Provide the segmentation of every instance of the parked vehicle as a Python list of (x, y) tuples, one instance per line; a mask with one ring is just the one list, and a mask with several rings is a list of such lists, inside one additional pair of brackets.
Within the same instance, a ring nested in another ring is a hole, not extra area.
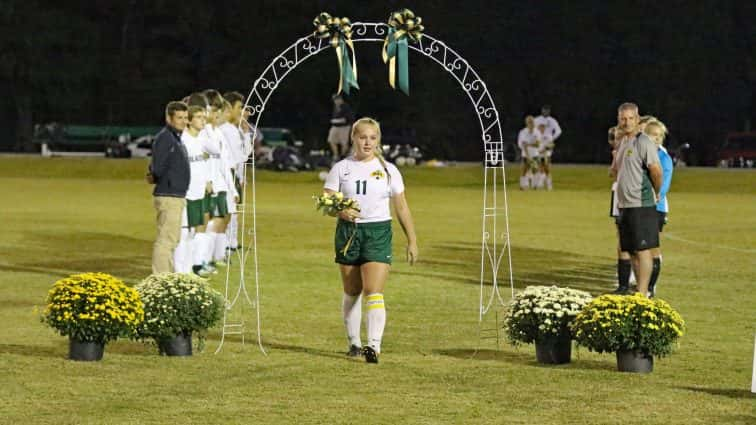
[(734, 132), (728, 134), (722, 147), (718, 150), (717, 161), (717, 165), (721, 167), (753, 168), (756, 161), (756, 132)]
[(294, 172), (311, 169), (312, 167), (310, 163), (302, 152), (304, 143), (300, 140), (295, 139), (291, 130), (287, 128), (261, 127), (259, 129), (263, 137), (262, 142), (255, 149), (255, 157), (256, 167), (271, 169), (278, 171), (287, 171)]

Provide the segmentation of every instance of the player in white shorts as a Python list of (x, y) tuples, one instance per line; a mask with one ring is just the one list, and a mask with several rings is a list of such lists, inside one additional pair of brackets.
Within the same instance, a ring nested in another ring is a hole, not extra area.
[(227, 141), (219, 128), (227, 119), (229, 109), (228, 104), (216, 90), (207, 90), (203, 93), (207, 96), (210, 106), (208, 124), (203, 131), (211, 141), (210, 164), (213, 187), (213, 192), (210, 203), (211, 217), (207, 230), (213, 241), (212, 248), (209, 252), (205, 252), (205, 259), (211, 266), (220, 265), (225, 265), (226, 249), (228, 245), (228, 239), (226, 235), (226, 228), (230, 218), (230, 212), (235, 210), (237, 194), (231, 173), (232, 162), (230, 158), (230, 152)]
[(538, 146), (540, 159), (539, 164), (539, 172), (537, 176), (537, 187), (542, 188), (545, 186), (547, 190), (552, 190), (552, 182), (550, 172), (551, 158), (554, 147), (554, 140), (547, 130), (544, 123), (539, 124), (537, 129), (538, 139)]
[(191, 174), (189, 187), (187, 193), (187, 211), (186, 216), (187, 226), (190, 230), (188, 248), (185, 253), (185, 262), (189, 264), (187, 272), (193, 272), (205, 278), (210, 272), (203, 265), (202, 252), (207, 249), (207, 243), (206, 227), (209, 217), (208, 195), (212, 192), (212, 185), (209, 171), (208, 156), (206, 150), (209, 142), (203, 132), (206, 124), (206, 107), (194, 105), (189, 107), (189, 124), (182, 135), (182, 142), (186, 148), (189, 157)]
[[(548, 105), (544, 105), (541, 110), (541, 115), (535, 118), (535, 122), (536, 128), (541, 128), (541, 125), (545, 126), (541, 131), (547, 139), (546, 143), (555, 143), (562, 133), (562, 130), (558, 122), (551, 114), (551, 107)], [(543, 175), (541, 178), (545, 184), (547, 189), (551, 190), (552, 186), (550, 173), (551, 159), (551, 152), (549, 152), (548, 156), (543, 156), (542, 161), (544, 165), (541, 167)]]
[[(390, 204), (392, 204), (407, 239), (407, 260), (413, 265), (417, 259), (418, 251), (413, 221), (405, 196), (402, 176), (395, 166), (386, 162), (379, 154), (381, 135), (379, 123), (371, 118), (362, 118), (354, 123), (351, 133), (352, 155), (336, 163), (330, 171), (323, 188), (328, 193), (339, 191), (346, 197), (357, 201), (360, 211), (349, 209), (339, 213), (335, 239), (336, 261), (339, 265), (344, 289), (342, 311), (350, 347), (347, 355), (358, 356), (361, 352), (368, 363), (377, 363), (386, 319), (383, 294), (392, 259), (391, 246), (391, 219)], [(367, 312), (367, 345), (361, 348), (360, 327), (362, 310), (361, 295), (365, 295)]]
[(526, 190), (535, 186), (533, 180), (533, 175), (536, 171), (539, 152), (538, 147), (537, 131), (534, 124), (534, 118), (528, 115), (525, 119), (526, 127), (520, 130), (518, 134), (518, 146), (521, 151), (522, 163), (522, 167), (520, 179), (520, 190)]

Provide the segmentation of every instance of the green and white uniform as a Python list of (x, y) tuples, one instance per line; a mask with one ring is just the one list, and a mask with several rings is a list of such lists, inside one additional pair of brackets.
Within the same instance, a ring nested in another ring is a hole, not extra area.
[[(336, 163), (327, 176), (324, 187), (331, 190), (342, 192), (346, 198), (356, 199), (360, 209), (359, 217), (352, 223), (339, 220), (335, 240), (336, 262), (343, 264), (361, 264), (372, 261), (391, 264), (391, 224), (390, 197), (404, 192), (403, 180), (399, 171), (393, 164), (387, 163), (385, 168), (377, 158), (367, 162), (356, 161), (352, 156)], [(354, 230), (355, 234), (345, 255), (343, 248)]]
[[(375, 262), (391, 264), (391, 245), (392, 235), (391, 226), (390, 197), (404, 193), (403, 179), (399, 171), (393, 164), (387, 163), (383, 165), (378, 158), (365, 162), (349, 157), (336, 163), (329, 172), (324, 185), (325, 189), (342, 192), (345, 197), (356, 200), (360, 209), (359, 217), (354, 223), (338, 220), (335, 238), (335, 246), (336, 262), (343, 265), (360, 265), (370, 262)], [(366, 293), (365, 297), (367, 313), (366, 318), (368, 346), (376, 353), (380, 353), (383, 333), (386, 321), (386, 313), (383, 293)], [(361, 347), (360, 329), (362, 296), (344, 293), (342, 308), (345, 326), (350, 347)]]
[(205, 199), (205, 190), (207, 182), (211, 180), (209, 171), (210, 171), (208, 160), (205, 150), (205, 146), (209, 141), (205, 134), (201, 133), (196, 136), (192, 136), (188, 131), (184, 131), (181, 137), (182, 142), (186, 148), (190, 164), (190, 182), (186, 197), (187, 201), (187, 205), (188, 221), (189, 227), (195, 227), (203, 224), (203, 216), (206, 211), (203, 206)]

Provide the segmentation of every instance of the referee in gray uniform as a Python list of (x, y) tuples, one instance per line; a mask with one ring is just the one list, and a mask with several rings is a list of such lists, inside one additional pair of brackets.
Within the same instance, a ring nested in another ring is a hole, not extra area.
[(617, 199), (619, 210), (619, 219), (620, 245), (622, 251), (630, 252), (637, 283), (637, 288), (640, 293), (647, 295), (653, 264), (651, 249), (659, 247), (659, 230), (656, 209), (657, 196), (662, 182), (662, 172), (656, 146), (653, 141), (640, 131), (638, 106), (632, 103), (623, 103), (618, 110), (618, 127), (622, 134), (622, 139), (618, 148), (616, 160), (612, 170), (617, 175)]

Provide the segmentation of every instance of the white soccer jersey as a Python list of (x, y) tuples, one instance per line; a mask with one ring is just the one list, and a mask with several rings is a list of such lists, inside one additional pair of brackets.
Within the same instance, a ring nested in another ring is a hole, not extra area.
[(231, 199), (237, 195), (230, 171), (232, 165), (228, 143), (220, 129), (207, 125), (203, 131), (204, 135), (209, 138), (208, 148), (210, 157), (209, 161), (211, 170), (213, 189), (213, 193), (224, 192), (228, 192), (227, 197)]
[(534, 128), (531, 132), (527, 127), (519, 131), (518, 137), (518, 146), (521, 150), (523, 157), (536, 158), (539, 156), (538, 141), (538, 132)]
[[(359, 218), (355, 221), (359, 223), (377, 222), (391, 220), (390, 204), (389, 203), (390, 197), (404, 192), (404, 186), (402, 177), (399, 171), (393, 164), (386, 162), (386, 170), (377, 158), (367, 162), (358, 161), (351, 156), (336, 163), (329, 172), (323, 188), (342, 192), (346, 198), (351, 198), (357, 201), (360, 209)], [(386, 173), (390, 173), (390, 184)]]
[(249, 133), (242, 133), (238, 127), (228, 122), (226, 122), (219, 127), (225, 138), (227, 140), (231, 158), (235, 169), (238, 164), (245, 163), (251, 152), (251, 141)]
[(545, 126), (545, 133), (551, 136), (552, 140), (556, 141), (560, 136), (562, 134), (562, 130), (556, 119), (551, 116), (546, 117), (542, 115), (540, 115), (534, 119), (534, 124), (537, 129), (539, 125), (544, 124)]
[(194, 200), (202, 199), (205, 194), (206, 183), (211, 180), (208, 159), (205, 152), (205, 142), (203, 133), (199, 133), (196, 137), (191, 135), (188, 131), (184, 131), (181, 136), (181, 140), (187, 150), (187, 154), (190, 162), (190, 182), (185, 199)]
[(543, 157), (551, 157), (554, 146), (554, 142), (552, 137), (548, 133), (548, 129), (545, 134), (541, 133), (540, 131), (536, 130), (538, 142), (539, 155)]

